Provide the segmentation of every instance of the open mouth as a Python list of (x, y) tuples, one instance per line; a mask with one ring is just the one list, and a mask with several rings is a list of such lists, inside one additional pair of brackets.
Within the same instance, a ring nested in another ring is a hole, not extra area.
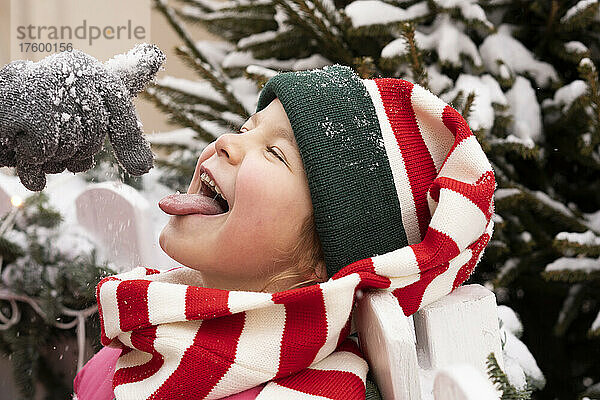
[(222, 195), (213, 190), (211, 186), (207, 185), (205, 181), (201, 181), (200, 192), (202, 194), (213, 199), (218, 205), (222, 210), (219, 214), (225, 213), (229, 211), (229, 205), (227, 201), (222, 197)]

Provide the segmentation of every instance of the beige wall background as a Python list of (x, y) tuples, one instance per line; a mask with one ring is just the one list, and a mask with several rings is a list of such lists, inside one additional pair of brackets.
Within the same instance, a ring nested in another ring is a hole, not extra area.
[[(200, 79), (175, 53), (174, 49), (178, 46), (183, 44), (164, 16), (156, 9), (152, 7), (149, 12), (150, 33), (148, 42), (156, 43), (167, 56), (164, 66), (165, 69), (156, 74), (158, 79), (166, 75), (195, 80)], [(11, 0), (0, 0), (0, 67), (11, 61), (10, 51), (11, 17), (11, 12), (21, 16), (25, 21), (49, 15), (64, 16), (69, 16), (68, 3), (76, 0), (61, 0), (64, 4), (60, 6), (46, 7), (47, 2), (44, 7), (37, 6), (44, 1), (36, 0), (20, 0), (12, 4), (18, 3), (18, 10), (11, 10)], [(163, 132), (178, 129), (179, 126), (167, 124), (167, 116), (150, 102), (140, 98), (135, 98), (134, 103), (142, 121), (145, 133)], [(111, 48), (94, 47), (94, 56), (103, 61), (107, 60), (114, 55), (127, 50), (133, 46), (134, 41), (129, 42), (122, 40), (111, 44)], [(199, 24), (184, 24), (194, 40), (221, 40), (218, 36), (212, 35)], [(91, 10), (91, 14), (96, 14), (97, 21), (110, 21), (111, 15), (116, 10), (106, 7), (98, 6)], [(121, 15), (130, 15), (133, 9), (131, 3), (127, 1), (121, 1), (119, 6)], [(177, 2), (171, 0), (170, 5), (178, 6)], [(94, 2), (101, 6), (105, 2)]]
[[(198, 80), (199, 76), (190, 68), (185, 64), (181, 60), (176, 54), (174, 48), (183, 44), (164, 16), (156, 9), (152, 9), (151, 14), (151, 22), (152, 42), (156, 44), (166, 55), (166, 60), (164, 64), (165, 69), (157, 74), (158, 79), (166, 75), (187, 79)], [(151, 103), (139, 98), (134, 102), (139, 113), (146, 133), (161, 132), (178, 129), (179, 126), (166, 124), (167, 118), (165, 114), (159, 110)], [(185, 25), (193, 40), (211, 40), (218, 41), (222, 39), (217, 36), (210, 33), (199, 24), (188, 24)]]

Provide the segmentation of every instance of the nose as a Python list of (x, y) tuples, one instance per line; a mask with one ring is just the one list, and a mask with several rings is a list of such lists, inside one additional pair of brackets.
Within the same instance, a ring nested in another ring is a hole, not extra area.
[(227, 133), (223, 134), (217, 138), (215, 142), (215, 146), (216, 152), (219, 157), (223, 157), (229, 162), (233, 164), (239, 163), (243, 157), (244, 150), (243, 149), (244, 146), (240, 140), (241, 134), (235, 134)]

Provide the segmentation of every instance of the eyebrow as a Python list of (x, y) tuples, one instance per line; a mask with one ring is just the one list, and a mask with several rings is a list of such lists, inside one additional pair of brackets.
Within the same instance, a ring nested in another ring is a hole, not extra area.
[[(284, 139), (285, 139), (291, 143), (294, 143), (294, 139), (293, 135), (289, 130), (285, 129), (278, 128), (275, 133), (276, 133), (276, 135)], [(261, 122), (262, 118), (257, 112), (250, 117), (250, 121), (256, 126), (257, 125)]]

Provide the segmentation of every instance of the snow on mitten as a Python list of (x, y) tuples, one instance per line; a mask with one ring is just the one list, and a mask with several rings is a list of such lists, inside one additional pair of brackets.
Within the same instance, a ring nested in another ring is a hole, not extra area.
[(66, 51), (50, 55), (37, 62), (19, 60), (11, 62), (0, 70), (0, 166), (16, 167), (16, 172), (25, 187), (33, 191), (40, 191), (46, 186), (46, 173), (59, 173), (67, 169), (72, 172), (80, 172), (90, 169), (94, 164), (93, 156), (102, 148), (107, 132), (118, 163), (131, 175), (139, 176), (149, 171), (153, 166), (153, 155), (149, 144), (143, 135), (132, 100), (155, 76), (165, 59), (165, 55), (157, 46), (145, 43), (137, 45), (126, 54), (121, 54), (104, 63), (79, 50)]

